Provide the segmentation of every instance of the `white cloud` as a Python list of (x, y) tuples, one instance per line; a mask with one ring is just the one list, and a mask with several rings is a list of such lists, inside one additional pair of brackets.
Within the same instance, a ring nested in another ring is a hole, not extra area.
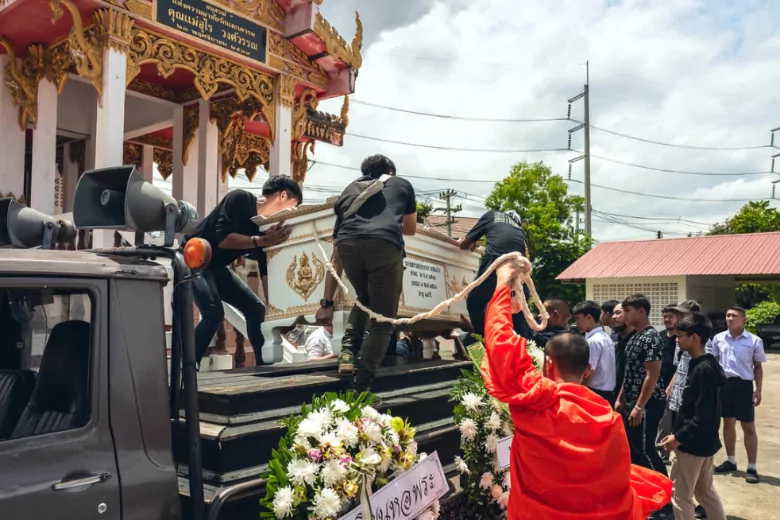
[[(471, 1), (418, 3), (414, 15), (393, 14), (385, 2), (360, 2), (359, 9), (369, 35), (354, 99), (412, 110), (475, 117), (502, 118), (565, 117), (568, 99), (579, 92), (585, 80), (584, 60), (590, 60), (591, 120), (594, 125), (659, 141), (708, 146), (768, 145), (770, 128), (780, 126), (780, 61), (777, 57), (780, 50), (780, 3), (768, 1), (722, 2), (679, 0), (674, 2), (624, 1), (475, 0)], [(504, 154), (430, 150), (365, 140), (349, 135), (342, 149), (321, 145), (313, 159), (357, 167), (364, 156), (383, 152), (395, 161), (401, 174), (454, 180), (411, 179), (420, 193), (451, 188), (476, 196), (465, 202), (463, 215), (477, 216), (481, 210), (479, 201), (490, 193), (492, 184), (462, 181), (502, 179), (514, 162), (543, 160), (566, 177), (570, 153)], [(349, 133), (379, 138), (457, 148), (525, 149), (566, 148), (569, 122), (526, 124), (472, 122), (420, 117), (352, 103)], [(764, 198), (770, 196), (772, 175), (737, 177), (676, 175), (639, 169), (592, 159), (592, 182), (634, 192), (698, 199)], [(727, 152), (675, 149), (619, 138), (594, 129), (591, 133), (592, 154), (660, 168), (707, 172), (744, 172), (769, 170), (771, 149)], [(649, 217), (679, 217), (698, 222), (714, 222), (736, 212), (742, 202), (675, 201), (616, 193), (593, 187), (593, 208), (606, 212)], [(337, 192), (358, 173), (319, 165), (310, 172), (305, 186), (323, 186)], [(652, 236), (650, 232), (594, 220), (594, 233), (601, 240)], [(352, 29), (349, 2), (322, 6), (323, 12), (349, 41)], [(706, 230), (705, 226), (673, 222), (637, 220), (644, 226), (675, 232)], [(341, 99), (321, 103), (321, 108), (337, 114)], [(574, 103), (572, 118), (582, 118), (582, 103)], [(573, 178), (582, 180), (582, 162), (573, 166)], [(575, 134), (573, 147), (582, 147), (582, 136)], [(573, 192), (582, 193), (582, 184), (570, 184)], [(311, 191), (314, 198), (325, 198), (321, 191)], [(401, 12), (406, 2), (399, 1), (396, 8)]]

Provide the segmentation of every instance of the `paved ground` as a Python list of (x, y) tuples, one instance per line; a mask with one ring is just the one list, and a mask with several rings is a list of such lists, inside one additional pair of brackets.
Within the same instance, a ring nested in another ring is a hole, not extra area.
[[(747, 461), (743, 443), (743, 437), (738, 425), (737, 456), (739, 472), (732, 475), (716, 475), (716, 486), (724, 503), (729, 520), (774, 520), (780, 517), (780, 353), (768, 354), (768, 362), (764, 366), (763, 402), (756, 410), (756, 422), (759, 438), (758, 470), (761, 476), (761, 483), (752, 485), (745, 482), (743, 472), (747, 465)], [(725, 460), (725, 448), (716, 455), (716, 465)]]

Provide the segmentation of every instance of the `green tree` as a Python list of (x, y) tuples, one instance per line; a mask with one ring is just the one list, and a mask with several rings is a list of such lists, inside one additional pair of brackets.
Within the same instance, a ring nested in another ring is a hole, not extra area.
[[(748, 233), (756, 233), (780, 231), (780, 210), (770, 207), (768, 199), (763, 201), (751, 201), (744, 205), (735, 215), (724, 222), (715, 224), (710, 228), (709, 235), (718, 235)], [(780, 302), (780, 287), (776, 285), (758, 284), (738, 284), (736, 290), (736, 300), (738, 304), (749, 309), (764, 301)]]
[(417, 208), (417, 223), (422, 224), (428, 216), (432, 213), (433, 209), (433, 203), (427, 202), (416, 202)]
[(523, 228), (528, 236), (528, 255), (534, 264), (533, 279), (540, 297), (559, 296), (565, 298), (573, 304), (583, 300), (585, 296), (584, 286), (563, 284), (555, 280), (556, 276), (591, 248), (593, 241), (581, 233), (576, 233), (573, 226), (573, 215), (577, 212), (584, 213), (585, 202), (583, 197), (569, 194), (567, 186), (562, 177), (553, 174), (550, 168), (542, 162), (530, 163), (523, 161), (513, 166), (508, 177), (496, 184), (486, 203), (487, 208), (502, 211), (514, 210), (519, 214), (523, 223)]

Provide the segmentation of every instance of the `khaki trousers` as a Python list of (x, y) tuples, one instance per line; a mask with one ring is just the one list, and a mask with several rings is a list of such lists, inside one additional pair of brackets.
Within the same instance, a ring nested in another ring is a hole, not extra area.
[(693, 497), (706, 510), (708, 520), (726, 520), (723, 505), (714, 486), (713, 476), (714, 462), (714, 457), (699, 457), (676, 450), (671, 455), (671, 467), (670, 476), (673, 483), (673, 491), (672, 502), (675, 520), (695, 520)]

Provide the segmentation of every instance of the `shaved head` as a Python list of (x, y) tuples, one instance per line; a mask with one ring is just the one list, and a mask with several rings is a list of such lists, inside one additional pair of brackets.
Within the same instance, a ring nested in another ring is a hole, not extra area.
[(559, 298), (549, 298), (544, 301), (544, 306), (549, 316), (548, 324), (551, 326), (561, 327), (566, 325), (571, 317), (571, 312), (569, 304), (565, 299)]
[(578, 380), (582, 379), (589, 365), (589, 346), (586, 339), (582, 336), (578, 334), (568, 333), (564, 333), (553, 336), (547, 343), (545, 349), (545, 355), (550, 358), (557, 370), (565, 379)]

